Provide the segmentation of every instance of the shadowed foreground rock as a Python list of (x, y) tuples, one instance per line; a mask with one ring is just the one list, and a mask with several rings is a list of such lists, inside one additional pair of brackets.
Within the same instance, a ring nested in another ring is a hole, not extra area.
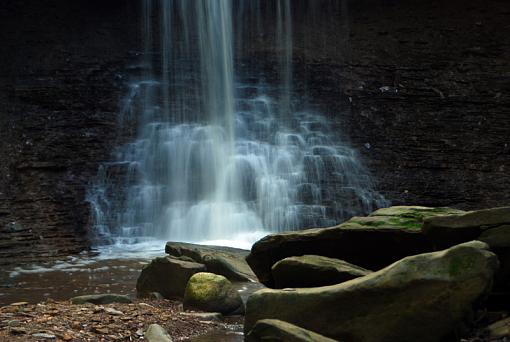
[(201, 264), (177, 259), (170, 257), (160, 257), (152, 260), (150, 264), (146, 265), (143, 269), (137, 281), (136, 289), (138, 297), (145, 297), (149, 296), (154, 292), (160, 293), (163, 297), (168, 299), (175, 298), (182, 298), (184, 294), (188, 280), (195, 274), (206, 270), (205, 266)]
[(279, 320), (274, 320), (268, 319), (266, 320), (261, 320), (257, 322), (252, 330), (246, 335), (246, 342), (260, 342), (267, 341), (290, 342), (334, 342), (336, 341), (313, 332)]
[(250, 297), (247, 304), (245, 330), (246, 334), (254, 327), (257, 321), (264, 319), (277, 319), (285, 321), (334, 339), (350, 342), (405, 341), (436, 342), (448, 336), (461, 335), (471, 319), (474, 306), (480, 298), (485, 296), (491, 287), (494, 274), (498, 266), (497, 258), (484, 242), (474, 241), (443, 251), (413, 256), (397, 262), (380, 271), (337, 285), (308, 289), (276, 290), (261, 290)]
[(185, 291), (183, 304), (185, 309), (196, 309), (208, 312), (217, 312), (223, 314), (244, 313), (244, 305), (238, 292), (233, 287), (231, 282), (223, 276), (210, 273), (201, 272), (192, 276), (188, 283)]
[(372, 272), (365, 269), (349, 263), (342, 260), (313, 255), (303, 255), (305, 256), (290, 257), (277, 262), (272, 268), (272, 273), (275, 283), (275, 288), (299, 287), (299, 288), (324, 286), (337, 284), (370, 274)]
[(459, 210), (446, 208), (410, 207), (399, 206), (379, 210), (366, 217), (356, 217), (336, 227), (320, 229), (314, 229), (270, 235), (257, 242), (253, 247), (250, 254), (247, 258), (248, 263), (262, 283), (269, 287), (274, 287), (274, 282), (271, 272), (271, 267), (277, 262), (288, 257), (306, 255), (319, 255), (343, 260), (370, 270), (378, 270), (396, 261), (408, 256), (432, 251), (433, 247), (428, 238), (422, 234), (421, 229), (424, 219), (435, 216), (442, 216), (463, 213)]
[(486, 230), (510, 224), (510, 207), (502, 207), (469, 212), (457, 215), (453, 215), (440, 217), (433, 217), (425, 219), (422, 231), (431, 241), (436, 246), (440, 248), (446, 248), (459, 243), (476, 239)]

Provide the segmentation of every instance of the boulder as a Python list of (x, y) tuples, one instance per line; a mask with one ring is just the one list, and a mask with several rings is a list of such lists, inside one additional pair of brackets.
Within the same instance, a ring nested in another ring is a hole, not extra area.
[(260, 319), (279, 319), (340, 341), (370, 342), (383, 341), (400, 341), (435, 342), (447, 337), (461, 335), (473, 316), (473, 309), (488, 292), (492, 284), (493, 276), (498, 266), (497, 256), (488, 250), (487, 244), (479, 241), (473, 241), (442, 251), (407, 257), (379, 271), (341, 284), (310, 289), (264, 290), (258, 291), (248, 299), (245, 322), (245, 333), (249, 332)]
[(425, 219), (422, 231), (429, 238), (436, 248), (446, 248), (451, 246), (478, 238), (485, 230), (506, 225), (510, 225), (510, 207), (504, 207), (500, 208), (496, 208), (469, 212), (457, 215), (453, 215), (438, 217), (430, 217)]
[(501, 339), (510, 337), (510, 318), (506, 318), (492, 324), (488, 327), (487, 328), (487, 332), (491, 340), (496, 339)]
[(250, 251), (239, 249), (226, 247), (197, 245), (193, 244), (176, 242), (168, 242), (165, 249), (166, 253), (174, 257), (187, 258), (199, 263), (204, 264), (209, 272), (222, 275), (232, 281), (256, 281), (257, 278), (245, 260)]
[(314, 229), (270, 235), (255, 243), (247, 259), (249, 264), (261, 282), (270, 287), (274, 287), (274, 281), (272, 277), (271, 268), (276, 262), (288, 257), (306, 255), (319, 255), (343, 260), (367, 269), (378, 270), (406, 256), (429, 252), (433, 250), (432, 246), (428, 238), (421, 233), (421, 227), (423, 219), (435, 216), (458, 214), (458, 210), (446, 208), (406, 207), (399, 206), (379, 210), (367, 217), (356, 217), (336, 227), (319, 229)]
[(500, 262), (500, 268), (496, 276), (495, 286), (496, 290), (503, 290), (508, 293), (510, 286), (510, 225), (503, 225), (496, 228), (489, 229), (485, 231), (479, 236), (478, 240), (487, 243), (492, 251), (497, 255)]
[(149, 342), (172, 342), (172, 339), (164, 328), (157, 324), (151, 324), (148, 328), (144, 335), (144, 340), (148, 341)]
[(210, 312), (217, 312), (225, 315), (244, 312), (244, 305), (239, 294), (234, 288), (229, 280), (223, 276), (204, 272), (193, 275), (188, 282), (185, 292), (183, 304), (186, 310), (195, 309)]
[(246, 342), (260, 342), (267, 341), (290, 342), (335, 342), (335, 340), (328, 338), (311, 331), (299, 327), (289, 323), (278, 320), (267, 319), (258, 321), (250, 332), (246, 335)]
[(180, 260), (170, 257), (159, 257), (152, 260), (150, 264), (146, 265), (143, 269), (137, 281), (136, 288), (138, 297), (151, 297), (153, 292), (157, 292), (167, 299), (178, 298), (182, 298), (189, 280), (194, 274), (207, 270), (204, 265), (198, 263)]
[(70, 300), (72, 304), (80, 305), (81, 304), (87, 304), (87, 303), (91, 304), (100, 305), (118, 303), (132, 303), (131, 299), (128, 296), (116, 294), (97, 294), (93, 295), (86, 295), (75, 297)]
[(324, 286), (337, 284), (369, 274), (371, 271), (365, 269), (341, 260), (321, 256), (311, 255), (303, 255), (305, 256), (290, 257), (277, 262), (272, 268), (272, 273), (276, 288), (298, 287), (299, 288)]

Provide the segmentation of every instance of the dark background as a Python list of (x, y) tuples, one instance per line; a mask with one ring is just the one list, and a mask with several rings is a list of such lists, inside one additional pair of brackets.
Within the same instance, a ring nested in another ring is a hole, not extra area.
[[(510, 205), (510, 2), (502, 0), (443, 1), (433, 0), (384, 1), (380, 0), (324, 1), (324, 10), (311, 23), (305, 1), (296, 1), (294, 17), (295, 73), (297, 88), (321, 105), (322, 111), (339, 121), (341, 132), (359, 152), (377, 182), (377, 188), (394, 204), (445, 206), (470, 209)], [(112, 148), (128, 137), (118, 136), (116, 128), (119, 103), (127, 91), (126, 82), (132, 64), (140, 51), (140, 0), (45, 0), (4, 0), (0, 9), (0, 202), (0, 263), (43, 259), (81, 251), (88, 246), (89, 208), (85, 198), (87, 186), (96, 174), (99, 163), (109, 159)], [(245, 47), (242, 57), (247, 64), (262, 57), (270, 66), (279, 53), (269, 49), (264, 36)], [(248, 21), (244, 30), (251, 32)]]

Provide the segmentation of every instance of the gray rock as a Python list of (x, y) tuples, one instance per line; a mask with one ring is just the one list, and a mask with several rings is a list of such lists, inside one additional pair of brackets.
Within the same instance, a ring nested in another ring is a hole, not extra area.
[(223, 319), (223, 315), (221, 313), (213, 312), (182, 312), (179, 314), (186, 317), (190, 317), (198, 319), (200, 321), (215, 321), (219, 322)]
[(157, 324), (151, 324), (148, 328), (144, 335), (144, 339), (148, 341), (149, 342), (172, 342), (172, 339), (164, 328)]
[(152, 260), (150, 264), (146, 265), (143, 269), (137, 281), (136, 288), (138, 297), (151, 297), (153, 292), (157, 292), (165, 298), (171, 299), (174, 298), (182, 298), (188, 282), (191, 277), (195, 274), (206, 270), (205, 266), (198, 263), (180, 260), (170, 257), (159, 257)]
[(433, 243), (438, 248), (445, 248), (460, 243), (477, 239), (485, 230), (501, 226), (510, 224), (510, 207), (497, 208), (468, 212), (463, 214), (438, 217), (433, 217), (425, 219), (422, 231)]
[(221, 275), (232, 281), (256, 281), (257, 278), (245, 260), (250, 251), (235, 248), (215, 246), (207, 246), (176, 242), (168, 242), (165, 249), (166, 253), (174, 257), (190, 259), (198, 263), (204, 264), (209, 272)]
[(276, 290), (260, 290), (250, 297), (247, 304), (245, 324), (245, 333), (249, 332), (260, 319), (279, 319), (337, 340), (361, 342), (398, 341), (435, 342), (453, 334), (461, 335), (472, 317), (473, 307), (490, 290), (498, 262), (496, 255), (488, 250), (487, 244), (476, 240), (444, 251), (418, 255), (405, 258), (377, 272), (337, 285), (308, 289)]
[(56, 335), (48, 333), (34, 333), (36, 334), (32, 334), (32, 336), (38, 339), (41, 339), (52, 340), (56, 339)]
[(246, 342), (264, 342), (268, 341), (287, 342), (337, 342), (335, 340), (325, 337), (316, 333), (299, 327), (289, 323), (278, 320), (267, 319), (258, 321), (253, 328), (247, 335)]
[(301, 287), (299, 288), (324, 286), (337, 284), (369, 274), (371, 271), (365, 269), (341, 260), (321, 256), (311, 255), (306, 255), (302, 256), (285, 258), (272, 266), (272, 273), (276, 288)]
[(131, 299), (128, 296), (116, 294), (97, 294), (93, 295), (87, 295), (75, 297), (71, 299), (71, 304), (84, 304), (88, 303), (98, 305), (104, 304), (121, 303), (132, 303)]
[(230, 281), (223, 276), (210, 273), (198, 273), (191, 277), (186, 288), (183, 304), (185, 309), (196, 309), (208, 312), (218, 312), (225, 315), (244, 312), (244, 305), (239, 294), (232, 285)]

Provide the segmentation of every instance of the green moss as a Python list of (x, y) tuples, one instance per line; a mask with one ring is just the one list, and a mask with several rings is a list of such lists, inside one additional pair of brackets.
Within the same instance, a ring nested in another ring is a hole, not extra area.
[(396, 218), (390, 218), (388, 222), (396, 226), (400, 226), (404, 228), (416, 230), (420, 230), (422, 227), (422, 220), (413, 219), (398, 217), (394, 217)]
[(363, 226), (378, 227), (385, 225), (388, 222), (384, 221), (365, 221), (367, 222), (358, 223)]
[(449, 275), (453, 277), (457, 276), (463, 272), (464, 272), (475, 266), (476, 260), (473, 256), (469, 256), (467, 255), (465, 256), (461, 256), (453, 258), (450, 262), (449, 267)]

